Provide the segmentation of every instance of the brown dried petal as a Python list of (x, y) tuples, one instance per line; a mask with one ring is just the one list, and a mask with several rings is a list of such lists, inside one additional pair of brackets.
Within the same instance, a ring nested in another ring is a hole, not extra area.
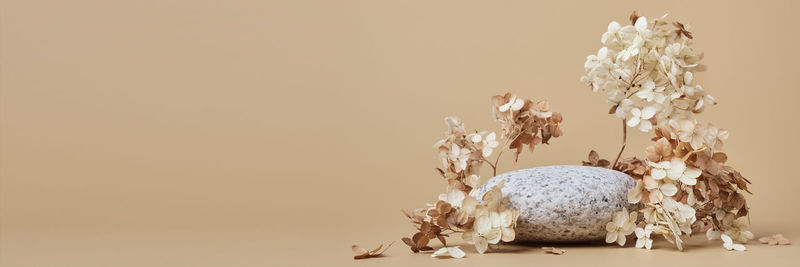
[(641, 16), (639, 16), (637, 11), (633, 11), (629, 18), (630, 20), (632, 25), (634, 25), (636, 21)]
[(411, 240), (411, 239), (407, 237), (403, 237), (401, 240), (407, 245), (413, 247), (415, 246), (415, 242)]
[(676, 29), (676, 31), (680, 36), (681, 34), (683, 35), (690, 39), (693, 39), (692, 33), (688, 31), (685, 29), (685, 25), (679, 22), (674, 22), (673, 25), (674, 25), (679, 29)]
[[(384, 247), (384, 245), (380, 244), (377, 248), (371, 251), (369, 251), (361, 247), (356, 245), (352, 245), (352, 249), (355, 254), (354, 259), (362, 259), (379, 256), (395, 243), (393, 242), (388, 245)], [(404, 238), (404, 243), (405, 241), (408, 238)]]
[(366, 249), (364, 249), (364, 248), (357, 245), (352, 245), (352, 251), (356, 254), (358, 255), (363, 254), (367, 254), (370, 252)]
[(770, 245), (787, 245), (791, 244), (790, 241), (781, 234), (775, 234), (775, 235), (763, 237), (759, 238), (759, 242)]
[(445, 237), (440, 235), (438, 236), (437, 237), (441, 243), (445, 246), (447, 246), (446, 239), (444, 238)]
[(560, 249), (553, 247), (542, 247), (541, 250), (542, 248), (545, 252), (546, 253), (556, 255), (561, 255), (565, 253), (566, 251), (567, 250)]
[(430, 210), (428, 210), (427, 215), (431, 217), (435, 217), (439, 216), (439, 211), (434, 209)]
[(421, 235), (417, 241), (416, 242), (416, 247), (420, 248), (423, 247), (427, 246), (430, 240), (430, 237), (426, 235)]
[(724, 163), (726, 162), (728, 158), (726, 154), (721, 152), (716, 152), (718, 153), (714, 153), (712, 157), (713, 160), (720, 163)]

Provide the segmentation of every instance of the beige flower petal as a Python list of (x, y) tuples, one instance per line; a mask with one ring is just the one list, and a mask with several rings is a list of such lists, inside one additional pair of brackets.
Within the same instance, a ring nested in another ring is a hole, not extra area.
[(678, 188), (674, 184), (668, 183), (664, 183), (666, 184), (661, 185), (660, 190), (665, 196), (673, 196), (678, 192)]
[(479, 254), (484, 254), (485, 252), (488, 248), (488, 243), (486, 239), (482, 237), (478, 237), (480, 238), (475, 238), (475, 247)]
[(502, 231), (498, 228), (493, 228), (483, 235), (486, 239), (488, 243), (493, 244), (497, 244), (501, 239), (502, 235)]
[(618, 237), (618, 233), (615, 231), (609, 231), (608, 233), (607, 231), (606, 240), (605, 238), (606, 243), (612, 243), (616, 241)]

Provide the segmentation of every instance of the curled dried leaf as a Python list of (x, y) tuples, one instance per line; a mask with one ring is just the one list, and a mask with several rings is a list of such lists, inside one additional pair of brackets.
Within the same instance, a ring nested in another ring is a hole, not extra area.
[(388, 244), (390, 245), (385, 246), (385, 248), (383, 244), (379, 244), (377, 248), (372, 250), (368, 250), (360, 246), (356, 245), (352, 245), (352, 251), (356, 254), (353, 259), (364, 259), (372, 257), (378, 257), (394, 244), (394, 242), (392, 242)]
[(591, 150), (588, 156), (588, 161), (582, 161), (583, 166), (590, 166), (607, 168), (610, 166), (610, 162), (608, 160), (604, 159), (600, 159), (600, 158), (597, 152), (593, 150)]
[(560, 249), (553, 247), (542, 247), (541, 249), (545, 251), (545, 253), (550, 254), (557, 255), (561, 255), (565, 253), (566, 251), (567, 250)]
[(688, 31), (685, 27), (685, 25), (679, 22), (674, 22), (673, 24), (677, 29), (676, 28), (676, 32), (679, 36), (682, 35), (683, 35), (690, 39), (693, 39), (692, 33)]

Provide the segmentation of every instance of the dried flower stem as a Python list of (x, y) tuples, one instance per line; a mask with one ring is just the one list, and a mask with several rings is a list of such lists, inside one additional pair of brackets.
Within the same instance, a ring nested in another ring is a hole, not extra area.
[[(499, 151), (499, 152), (495, 161), (494, 165), (492, 165), (493, 169), (493, 177), (497, 175), (497, 169), (496, 167), (502, 154), (504, 151), (504, 149), (503, 150)], [(507, 146), (508, 145), (504, 145), (504, 148)]]
[(622, 154), (626, 146), (627, 132), (627, 127), (626, 122), (624, 119), (620, 121), (622, 121), (623, 135), (622, 145), (620, 150), (616, 158), (612, 164), (610, 169), (614, 169)]

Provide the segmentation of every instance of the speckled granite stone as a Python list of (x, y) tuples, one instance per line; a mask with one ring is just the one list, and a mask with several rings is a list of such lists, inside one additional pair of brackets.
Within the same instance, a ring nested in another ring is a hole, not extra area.
[(637, 208), (627, 202), (627, 191), (635, 185), (635, 181), (626, 174), (604, 168), (581, 166), (547, 166), (535, 168), (518, 170), (502, 174), (490, 179), (486, 184), (473, 192), (480, 196), (502, 179), (505, 179), (503, 194), (510, 199), (510, 206), (520, 208), (516, 238), (519, 241), (558, 242), (570, 242), (603, 240), (605, 236), (605, 224), (611, 220), (614, 213), (626, 207), (630, 210)]

